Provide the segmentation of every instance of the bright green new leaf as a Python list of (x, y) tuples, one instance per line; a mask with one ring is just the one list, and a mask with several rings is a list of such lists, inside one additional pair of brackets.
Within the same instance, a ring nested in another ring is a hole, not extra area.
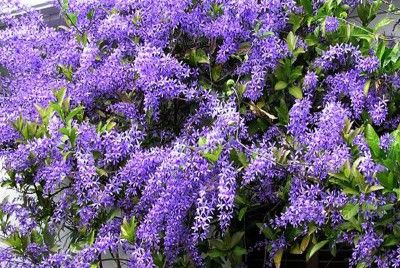
[(274, 88), (276, 89), (274, 90), (280, 90), (285, 89), (288, 85), (287, 83), (283, 81), (280, 81), (276, 83)]
[(301, 88), (297, 86), (294, 86), (289, 88), (289, 93), (293, 96), (298, 99), (302, 99), (303, 98), (303, 94)]

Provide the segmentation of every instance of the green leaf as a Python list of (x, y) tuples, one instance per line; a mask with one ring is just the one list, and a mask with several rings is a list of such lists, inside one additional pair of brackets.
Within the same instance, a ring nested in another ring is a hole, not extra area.
[(201, 64), (209, 64), (209, 58), (205, 51), (201, 49), (192, 49), (185, 54), (185, 58), (189, 60), (190, 63), (194, 65)]
[(277, 251), (274, 256), (273, 259), (275, 266), (275, 268), (280, 268), (283, 254), (283, 249), (281, 249)]
[(275, 238), (275, 234), (272, 228), (269, 227), (264, 225), (263, 223), (256, 223), (256, 226), (263, 232), (264, 236), (270, 240), (276, 239)]
[(109, 132), (110, 131), (116, 126), (116, 123), (112, 121), (108, 121), (106, 125), (103, 127), (105, 127), (105, 131)]
[(20, 115), (12, 124), (12, 125), (18, 132), (22, 132), (22, 130), (24, 126), (24, 118), (23, 120), (22, 115)]
[(285, 101), (282, 97), (280, 100), (280, 104), (279, 106), (275, 106), (275, 109), (280, 122), (281, 123), (285, 125), (289, 122), (289, 111)]
[(312, 224), (309, 224), (308, 229), (308, 230), (307, 234), (310, 235), (316, 232), (317, 230), (317, 229), (316, 225)]
[(207, 54), (206, 54), (204, 50), (200, 49), (197, 49), (196, 52), (196, 62), (200, 64), (209, 64), (209, 58)]
[(367, 96), (368, 94), (371, 82), (370, 78), (369, 81), (368, 79), (364, 85), (363, 92), (364, 92), (364, 96)]
[(381, 190), (385, 188), (381, 185), (374, 185), (369, 187), (368, 186), (367, 193), (368, 193)]
[(53, 91), (53, 95), (54, 95), (57, 101), (57, 103), (61, 105), (64, 101), (66, 94), (66, 90), (68, 90), (64, 87), (62, 88), (57, 91)]
[(385, 43), (384, 41), (380, 41), (378, 46), (377, 47), (376, 51), (376, 55), (378, 58), (381, 63), (383, 59), (383, 57), (385, 53), (386, 48)]
[(220, 239), (210, 239), (209, 242), (210, 246), (211, 246), (220, 250), (224, 250), (226, 249), (226, 245), (223, 243), (225, 242)]
[(226, 254), (222, 251), (217, 249), (213, 249), (211, 250), (207, 253), (207, 257), (208, 256), (212, 258), (217, 258), (222, 257)]
[(358, 5), (357, 8), (358, 17), (359, 17), (363, 25), (367, 25), (368, 23), (368, 14), (369, 10), (364, 6), (366, 5)]
[(238, 159), (242, 165), (243, 167), (247, 167), (249, 164), (249, 162), (248, 161), (245, 153), (240, 151), (236, 151), (238, 158)]
[(211, 72), (212, 80), (214, 81), (218, 81), (221, 76), (222, 69), (222, 65), (218, 64), (220, 65), (216, 65), (212, 68)]
[(233, 254), (236, 256), (241, 256), (247, 254), (247, 253), (246, 249), (243, 248), (239, 246), (236, 246), (233, 250)]
[(305, 251), (307, 248), (309, 244), (310, 240), (310, 235), (308, 235), (304, 237), (301, 242), (300, 247), (301, 251)]
[(358, 15), (362, 22), (363, 26), (367, 26), (376, 16), (376, 10), (374, 10), (374, 6), (369, 3), (363, 3), (365, 4), (358, 5), (357, 10)]
[(108, 177), (108, 175), (107, 171), (101, 168), (96, 167), (96, 173), (101, 177)]
[(385, 247), (389, 247), (393, 246), (398, 245), (400, 241), (399, 242), (399, 238), (396, 237), (392, 234), (388, 235), (387, 234), (384, 238), (383, 246)]
[(306, 257), (306, 261), (309, 261), (316, 252), (326, 245), (329, 241), (330, 240), (324, 240), (320, 242), (319, 242), (311, 247), (309, 251), (307, 252)]
[(70, 66), (59, 65), (59, 69), (61, 73), (62, 74), (63, 74), (68, 81), (72, 81), (73, 77), (73, 74), (72, 67)]
[(246, 212), (247, 212), (247, 207), (244, 207), (240, 209), (238, 216), (239, 221), (242, 221), (243, 217), (244, 217)]
[(202, 147), (206, 145), (207, 143), (207, 139), (204, 137), (200, 137), (198, 143), (199, 146)]
[(346, 41), (348, 42), (350, 39), (352, 35), (353, 27), (352, 25), (348, 24), (346, 25), (345, 23), (345, 28), (346, 26), (345, 31)]
[(53, 112), (51, 108), (44, 108), (39, 105), (40, 104), (35, 103), (34, 106), (37, 111), (39, 114), (41, 118), (44, 122), (48, 121), (48, 120)]
[(312, 15), (313, 11), (312, 0), (301, 0), (300, 2), (304, 9), (308, 15)]
[(360, 262), (362, 263), (358, 263), (356, 267), (357, 268), (366, 268), (367, 266), (368, 265), (364, 262)]
[(337, 248), (335, 243), (334, 242), (329, 244), (331, 245), (329, 246), (331, 255), (335, 257), (336, 257), (337, 252)]
[(396, 183), (393, 172), (391, 171), (389, 172), (381, 172), (377, 174), (377, 177), (379, 181), (384, 188), (389, 190), (393, 190), (393, 189), (396, 185)]
[(294, 86), (289, 88), (289, 93), (293, 96), (298, 99), (302, 99), (303, 98), (303, 94), (301, 88), (297, 86)]
[(296, 37), (292, 31), (290, 31), (286, 39), (288, 46), (289, 51), (293, 52), (295, 50), (298, 38), (297, 39), (297, 35)]
[(239, 167), (247, 167), (248, 165), (249, 164), (245, 153), (241, 151), (235, 150), (237, 149), (232, 149), (230, 152), (230, 157), (233, 162)]
[(90, 232), (90, 234), (87, 239), (88, 245), (92, 245), (94, 243), (96, 238), (95, 234), (96, 234), (95, 230), (94, 230)]
[(65, 12), (68, 8), (69, 4), (69, 0), (63, 0), (62, 3), (62, 11), (64, 11)]
[(238, 244), (241, 240), (244, 235), (244, 232), (238, 232), (234, 233), (231, 239), (229, 244), (229, 248), (232, 248)]
[(83, 32), (85, 33), (79, 34), (76, 35), (76, 39), (78, 43), (85, 47), (88, 43), (88, 36), (87, 32)]
[(292, 31), (295, 32), (301, 27), (301, 24), (304, 18), (302, 17), (304, 16), (300, 16), (295, 14), (290, 14), (289, 20), (288, 22), (293, 25), (292, 27)]
[(66, 16), (67, 16), (67, 20), (66, 21), (67, 25), (72, 26), (76, 26), (78, 18), (77, 14), (75, 13), (67, 13)]
[(298, 255), (303, 254), (303, 250), (301, 250), (300, 245), (297, 243), (295, 244), (291, 247), (290, 252), (292, 254)]
[(274, 120), (278, 118), (272, 114), (268, 113), (267, 111), (263, 110), (263, 108), (265, 105), (265, 103), (263, 102), (259, 102), (256, 104), (255, 105), (253, 102), (249, 103), (250, 109), (252, 112), (259, 116), (265, 116), (272, 120)]
[(344, 206), (341, 212), (343, 217), (345, 220), (349, 220), (358, 214), (359, 210), (359, 205), (357, 204), (348, 203), (348, 204)]
[(75, 147), (75, 144), (78, 133), (77, 130), (78, 129), (72, 128), (70, 131), (69, 139), (72, 146), (73, 147)]
[(218, 160), (223, 148), (221, 145), (218, 145), (218, 148), (214, 150), (211, 152), (203, 152), (203, 157), (210, 161), (212, 163), (216, 163)]
[(79, 115), (81, 113), (83, 113), (84, 109), (84, 107), (83, 106), (80, 106), (76, 107), (67, 115), (66, 120), (67, 123), (71, 121), (72, 121), (72, 119)]
[(117, 208), (115, 208), (110, 211), (109, 212), (107, 216), (108, 219), (110, 220), (121, 215), (121, 209)]
[(318, 44), (319, 40), (317, 36), (313, 35), (310, 35), (306, 37), (305, 40), (308, 46), (314, 46)]
[(282, 81), (278, 81), (275, 85), (275, 90), (280, 90), (285, 89), (288, 85), (286, 82)]
[(86, 15), (86, 17), (89, 19), (87, 20), (92, 20), (94, 17), (95, 10), (93, 8), (91, 9), (90, 10)]
[(370, 149), (371, 149), (372, 155), (374, 158), (379, 156), (381, 151), (379, 144), (379, 137), (372, 126), (369, 124), (368, 124), (365, 129), (365, 135), (366, 141)]
[(384, 18), (380, 21), (378, 22), (374, 28), (375, 33), (376, 32), (380, 30), (382, 28), (388, 25), (394, 21), (394, 19), (386, 17)]
[(397, 201), (400, 201), (400, 188), (396, 188), (392, 190), (396, 193), (397, 197)]
[(20, 234), (14, 233), (16, 234), (12, 234), (4, 239), (4, 243), (15, 250), (15, 251), (22, 254), (25, 250), (28, 244), (28, 237), (19, 235)]
[(136, 220), (134, 215), (129, 222), (125, 217), (123, 223), (121, 226), (121, 238), (126, 240), (132, 244), (135, 242), (136, 236), (136, 230), (137, 224)]
[(209, 12), (209, 14), (213, 19), (214, 17), (214, 19), (218, 17), (224, 13), (223, 6), (222, 4), (214, 3), (212, 3), (211, 8)]
[(351, 169), (350, 162), (348, 161), (346, 161), (343, 167), (343, 172), (346, 178), (349, 178), (351, 174)]

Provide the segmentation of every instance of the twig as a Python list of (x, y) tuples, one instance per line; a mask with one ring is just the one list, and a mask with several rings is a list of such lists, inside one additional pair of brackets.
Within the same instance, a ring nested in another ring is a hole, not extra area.
[[(67, 12), (63, 11), (62, 8), (63, 6), (60, 0), (57, 0), (58, 3), (61, 9), (63, 14), (67, 17), (68, 21), (70, 22), (73, 27), (74, 28), (82, 35), (84, 35), (84, 32), (81, 31), (73, 21)], [(87, 43), (90, 43), (89, 39), (88, 41), (87, 39)]]
[(105, 261), (114, 261), (118, 260), (124, 262), (129, 262), (129, 260), (124, 258), (118, 258), (114, 257), (116, 258), (106, 258), (102, 259), (103, 263)]

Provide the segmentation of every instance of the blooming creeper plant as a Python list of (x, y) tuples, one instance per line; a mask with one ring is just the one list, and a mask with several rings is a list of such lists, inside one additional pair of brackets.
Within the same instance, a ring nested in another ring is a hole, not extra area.
[(382, 35), (379, 29), (392, 23), (388, 18), (372, 22), (378, 13), (387, 12), (399, 15), (399, 8), (387, 1), (311, 0), (284, 0), (262, 1), (112, 0), (96, 1), (64, 0), (55, 2), (66, 23), (56, 28), (48, 27), (41, 14), (14, 1), (0, 0), (2, 27), (0, 31), (0, 155), (4, 165), (1, 175), (1, 185), (19, 193), (15, 198), (2, 201), (0, 208), (0, 267), (103, 267), (113, 261), (117, 267), (280, 267), (283, 259), (297, 253), (309, 261), (324, 247), (335, 256), (342, 246), (351, 250), (345, 261), (351, 267), (399, 267), (400, 246), (399, 205), (400, 114), (397, 108), (400, 104), (399, 85), (400, 47), (395, 37)]

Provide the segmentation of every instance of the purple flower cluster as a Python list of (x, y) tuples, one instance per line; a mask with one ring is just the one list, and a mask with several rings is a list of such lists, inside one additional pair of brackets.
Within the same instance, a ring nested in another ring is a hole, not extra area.
[(326, 32), (334, 32), (338, 29), (340, 24), (337, 18), (328, 16), (325, 21), (325, 28)]
[[(389, 258), (400, 254), (394, 246), (382, 253), (380, 248), (396, 228), (395, 224), (379, 225), (393, 213), (398, 192), (397, 171), (398, 143), (398, 91), (398, 71), (382, 74), (382, 67), (398, 66), (394, 59), (385, 63), (384, 56), (395, 54), (395, 47), (383, 51), (365, 53), (368, 43), (342, 38), (339, 20), (349, 8), (340, 2), (279, 0), (267, 1), (245, 0), (235, 1), (145, 0), (63, 1), (59, 7), (66, 19), (66, 25), (56, 28), (47, 27), (42, 15), (13, 1), (0, 0), (0, 56), (0, 181), (20, 194), (14, 199), (0, 205), (0, 230), (9, 246), (0, 248), (0, 267), (13, 267), (92, 267), (106, 258), (116, 261), (118, 267), (192, 266), (199, 267), (223, 263), (235, 266), (243, 254), (248, 238), (237, 237), (244, 223), (263, 220), (271, 229), (263, 243), (269, 252), (270, 261), (305, 235), (315, 244), (317, 238), (324, 235), (333, 243), (343, 243), (353, 248), (350, 265), (400, 265)], [(14, 16), (13, 10), (17, 6), (25, 15)], [(318, 11), (328, 9), (332, 14), (321, 17)], [(357, 1), (344, 1), (346, 5), (354, 7)], [(324, 35), (319, 37), (321, 18)]]

